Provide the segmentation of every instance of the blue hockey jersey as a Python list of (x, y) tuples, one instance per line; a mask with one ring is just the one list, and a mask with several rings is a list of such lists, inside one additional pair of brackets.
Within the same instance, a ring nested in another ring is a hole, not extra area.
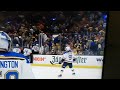
[(27, 59), (23, 54), (12, 52), (0, 52), (0, 56), (11, 57), (16, 57), (25, 58), (27, 63), (29, 63), (28, 57)]

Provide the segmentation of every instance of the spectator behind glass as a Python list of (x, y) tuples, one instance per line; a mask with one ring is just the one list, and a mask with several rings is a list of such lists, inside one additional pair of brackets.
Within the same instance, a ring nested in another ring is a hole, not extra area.
[(46, 55), (47, 54), (48, 56), (49, 52), (49, 47), (47, 43), (44, 45), (44, 51), (43, 56), (45, 54)]
[(97, 43), (94, 41), (92, 41), (90, 46), (91, 54), (92, 55), (96, 55), (97, 49)]
[[(86, 47), (90, 48), (91, 46), (91, 40), (93, 40), (98, 41), (101, 45), (101, 49), (103, 52), (105, 44), (104, 43), (105, 39), (106, 21), (103, 17), (104, 13), (103, 12), (95, 11), (83, 11), (77, 12), (72, 15), (73, 14), (67, 14), (64, 12), (58, 12), (51, 14), (50, 13), (47, 15), (34, 15), (35, 13), (32, 15), (33, 14), (24, 15), (22, 18), (18, 16), (14, 17), (9, 17), (9, 18), (11, 22), (9, 23), (4, 24), (5, 29), (7, 29), (9, 33), (14, 31), (16, 33), (10, 35), (13, 39), (13, 44), (14, 46), (17, 42), (21, 46), (22, 43), (21, 43), (23, 40), (23, 45), (28, 45), (26, 44), (32, 45), (30, 44), (36, 41), (31, 39), (34, 37), (38, 40), (37, 41), (41, 43), (38, 37), (41, 32), (43, 33), (47, 32), (54, 33), (68, 33), (66, 34), (62, 34), (60, 38), (56, 38), (55, 42), (54, 40), (53, 42), (57, 43), (57, 49), (55, 50), (59, 49), (60, 40), (61, 38), (61, 50), (64, 51), (64, 49), (66, 42), (70, 42), (70, 41), (74, 44), (76, 44), (77, 39), (81, 43), (83, 50), (84, 51), (85, 51), (86, 43), (88, 43), (88, 46)], [(50, 52), (52, 49), (52, 40), (49, 42)], [(47, 37), (46, 38), (43, 38), (42, 42), (43, 40), (42, 45), (47, 39), (48, 35), (42, 37)], [(51, 20), (51, 17), (55, 16), (56, 20)], [(19, 37), (17, 36), (21, 36), (22, 37), (22, 41)], [(71, 32), (73, 34), (71, 34), (67, 32)], [(85, 38), (87, 35), (87, 41)], [(18, 40), (17, 38), (15, 39), (14, 37), (18, 37)], [(20, 33), (17, 35), (18, 31)], [(48, 38), (51, 39), (51, 37)], [(73, 46), (72, 43), (71, 46)], [(95, 43), (98, 44), (97, 42)], [(99, 44), (98, 46), (100, 46)]]
[(16, 44), (19, 44), (19, 38), (18, 37), (14, 37), (13, 42), (13, 46), (16, 46)]

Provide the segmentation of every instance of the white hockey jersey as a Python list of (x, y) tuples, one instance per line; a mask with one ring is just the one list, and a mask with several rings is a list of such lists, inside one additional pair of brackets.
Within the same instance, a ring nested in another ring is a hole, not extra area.
[(66, 60), (64, 62), (72, 63), (73, 61), (73, 59), (75, 59), (74, 53), (71, 51), (67, 52), (66, 51), (63, 55), (63, 59)]
[(19, 48), (13, 48), (13, 52), (20, 53), (21, 53), (21, 49)]
[(0, 79), (35, 79), (34, 75), (32, 71), (32, 69), (30, 65), (31, 64), (27, 64), (25, 59), (24, 58), (14, 57), (4, 57), (0, 56)]
[(33, 46), (32, 50), (35, 52), (39, 52), (39, 46)]
[(23, 52), (24, 56), (29, 56), (32, 52), (32, 50), (28, 48), (24, 48)]

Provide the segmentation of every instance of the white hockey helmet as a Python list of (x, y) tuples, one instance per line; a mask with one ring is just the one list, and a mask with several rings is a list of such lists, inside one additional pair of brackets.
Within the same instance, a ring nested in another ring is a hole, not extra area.
[(36, 44), (36, 46), (39, 46), (39, 44)]
[(9, 51), (9, 50), (11, 47), (11, 39), (8, 34), (3, 31), (0, 31), (0, 51)]
[(19, 47), (19, 44), (16, 44), (16, 47)]
[(68, 45), (65, 49), (66, 51), (70, 51), (71, 49)]

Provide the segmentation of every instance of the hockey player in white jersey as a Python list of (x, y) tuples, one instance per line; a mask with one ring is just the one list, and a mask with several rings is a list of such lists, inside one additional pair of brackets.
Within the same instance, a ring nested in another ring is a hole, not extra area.
[(23, 53), (26, 58), (28, 58), (29, 62), (31, 62), (31, 58), (30, 57), (32, 53), (32, 51), (33, 50), (29, 49), (29, 47), (26, 47), (23, 49)]
[[(63, 57), (62, 60), (58, 63), (63, 65), (62, 66), (61, 72), (60, 70), (60, 75), (57, 76), (60, 77), (61, 77), (63, 72), (65, 71), (63, 70), (67, 67), (65, 66), (69, 66), (70, 70), (71, 68), (72, 74), (73, 75), (75, 75), (75, 72), (73, 68), (73, 62), (76, 60), (72, 51), (70, 47), (71, 46), (68, 46), (64, 49), (66, 50), (64, 54), (63, 53)], [(64, 64), (62, 64), (62, 63), (63, 63)]]
[(21, 49), (19, 47), (19, 43), (18, 45), (17, 43), (15, 48), (13, 48), (13, 52), (20, 53), (21, 53)]
[(34, 54), (39, 54), (39, 49), (40, 51), (39, 44), (37, 44), (33, 46), (32, 49)]
[(11, 39), (8, 35), (8, 34), (2, 31), (0, 31), (0, 43), (1, 41), (0, 46), (0, 79), (33, 79), (35, 78), (34, 75), (32, 71), (31, 65), (28, 63), (26, 62), (28, 62), (24, 55), (13, 52), (11, 52), (9, 51), (11, 46)]

